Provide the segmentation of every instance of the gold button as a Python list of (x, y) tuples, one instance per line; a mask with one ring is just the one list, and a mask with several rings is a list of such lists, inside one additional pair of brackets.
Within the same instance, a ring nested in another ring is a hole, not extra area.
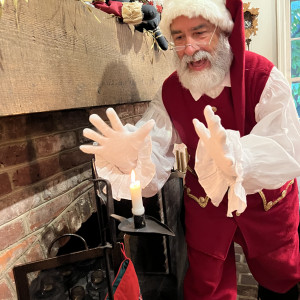
[(215, 114), (217, 112), (217, 108), (213, 106), (212, 109), (212, 110)]

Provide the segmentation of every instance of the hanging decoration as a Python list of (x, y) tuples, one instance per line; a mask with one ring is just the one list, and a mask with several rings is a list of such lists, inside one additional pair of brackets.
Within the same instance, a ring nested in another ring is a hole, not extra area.
[(93, 6), (111, 15), (114, 15), (120, 22), (133, 25), (137, 31), (150, 33), (153, 39), (153, 45), (162, 50), (168, 50), (168, 43), (166, 39), (161, 32), (159, 27), (160, 19), (160, 13), (162, 10), (162, 5), (157, 4), (152, 1), (144, 1), (146, 0), (129, 2), (125, 0), (100, 0), (91, 2)]
[(243, 3), (244, 20), (245, 32), (245, 41), (247, 45), (247, 49), (249, 50), (250, 44), (252, 40), (251, 37), (256, 35), (256, 34), (258, 30), (258, 22), (259, 8), (251, 8), (250, 10), (250, 2), (246, 3)]

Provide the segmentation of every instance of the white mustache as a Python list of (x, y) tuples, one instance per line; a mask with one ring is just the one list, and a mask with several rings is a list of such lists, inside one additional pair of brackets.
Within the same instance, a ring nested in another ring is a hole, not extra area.
[(183, 59), (182, 57), (182, 62), (186, 64), (187, 64), (194, 61), (198, 61), (204, 59), (206, 59), (210, 61), (210, 63), (212, 59), (212, 55), (209, 53), (205, 51), (199, 50), (192, 56), (184, 55)]

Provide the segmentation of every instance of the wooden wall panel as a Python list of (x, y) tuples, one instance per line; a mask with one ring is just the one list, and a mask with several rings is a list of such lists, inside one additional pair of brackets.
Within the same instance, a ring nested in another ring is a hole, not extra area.
[(82, 2), (75, 0), (29, 0), (28, 4), (25, 0), (19, 0), (17, 12), (14, 7), (13, 0), (6, 0), (2, 16), (0, 20), (0, 116), (75, 108), (96, 106), (150, 100), (154, 95), (164, 79), (174, 70), (171, 60), (172, 53), (151, 49), (152, 38), (134, 30), (133, 26), (121, 24), (113, 17), (94, 8), (90, 8), (102, 23), (97, 22), (95, 17)]

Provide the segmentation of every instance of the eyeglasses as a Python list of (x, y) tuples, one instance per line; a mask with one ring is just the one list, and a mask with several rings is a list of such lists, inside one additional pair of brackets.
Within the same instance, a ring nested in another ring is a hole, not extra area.
[(177, 52), (184, 50), (188, 46), (190, 46), (197, 50), (201, 49), (204, 46), (209, 46), (211, 43), (213, 37), (217, 28), (217, 26), (216, 25), (213, 31), (209, 40), (210, 41), (205, 40), (198, 42), (193, 43), (195, 44), (190, 44), (180, 45), (174, 46), (176, 45), (172, 42), (169, 43), (170, 47), (171, 50), (175, 50)]

